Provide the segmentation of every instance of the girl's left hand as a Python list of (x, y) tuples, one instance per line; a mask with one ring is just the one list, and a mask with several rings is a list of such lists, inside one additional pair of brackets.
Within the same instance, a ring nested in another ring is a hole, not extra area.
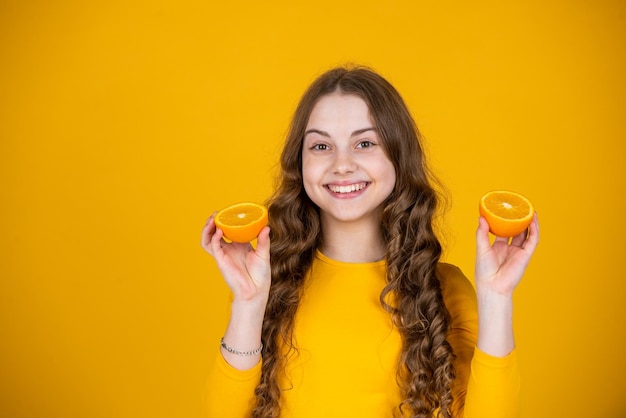
[(509, 238), (496, 237), (494, 243), (490, 244), (488, 223), (484, 218), (480, 218), (476, 237), (477, 249), (476, 254), (475, 277), (477, 292), (488, 291), (502, 295), (511, 296), (522, 277), (539, 241), (539, 225), (536, 213), (528, 229), (528, 230), (512, 238), (509, 243)]

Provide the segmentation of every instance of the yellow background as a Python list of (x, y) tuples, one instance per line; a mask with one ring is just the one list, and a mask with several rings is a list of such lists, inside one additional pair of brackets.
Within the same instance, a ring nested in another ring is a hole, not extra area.
[(460, 266), (471, 278), (478, 199), (487, 190), (504, 187), (524, 193), (535, 203), (542, 223), (542, 243), (516, 295), (516, 329), (523, 374), (523, 412), (525, 417), (626, 417), (625, 355), (626, 277), (623, 268), (625, 224), (626, 4), (621, 0), (521, 1), (316, 1), (312, 2), (110, 1), (4, 1), (0, 3), (0, 412), (1, 418), (202, 417), (202, 383), (224, 327), (226, 290), (210, 257), (198, 246), (201, 228), (212, 211), (240, 200), (264, 201), (272, 189), (276, 161), (291, 113), (304, 88), (319, 73), (338, 63), (355, 62), (372, 66), (393, 82), (407, 100), (423, 133), (433, 167), (448, 188), (451, 204), (446, 220), (446, 259)]

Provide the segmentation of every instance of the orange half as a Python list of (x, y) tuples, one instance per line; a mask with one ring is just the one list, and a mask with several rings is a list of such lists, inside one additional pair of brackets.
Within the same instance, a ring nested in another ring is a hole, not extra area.
[(518, 235), (528, 228), (534, 216), (535, 211), (531, 202), (525, 197), (520, 194), (509, 191), (491, 191), (482, 196), (479, 205), (479, 212), (487, 221), (489, 225), (491, 233), (500, 237), (512, 237)]
[(268, 213), (265, 206), (255, 203), (245, 202), (232, 205), (223, 209), (216, 214), (215, 221), (216, 226), (222, 230), (226, 238), (234, 242), (246, 243), (255, 239), (263, 228), (268, 222)]

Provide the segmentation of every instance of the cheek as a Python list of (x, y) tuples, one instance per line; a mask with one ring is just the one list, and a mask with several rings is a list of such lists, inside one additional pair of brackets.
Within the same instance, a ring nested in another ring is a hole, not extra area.
[(378, 175), (382, 178), (386, 179), (386, 182), (390, 182), (395, 185), (396, 172), (392, 162), (387, 159), (383, 159), (377, 163), (376, 168)]
[(395, 170), (392, 170), (390, 173), (388, 182), (390, 190), (391, 191), (395, 188), (396, 180), (396, 175)]
[(321, 190), (319, 185), (320, 183), (319, 179), (315, 177), (309, 172), (308, 175), (303, 172), (303, 188), (305, 193), (312, 202), (316, 205), (320, 205), (320, 198), (322, 190)]
[(308, 195), (310, 195), (311, 189), (314, 185), (320, 181), (319, 176), (319, 169), (316, 165), (311, 163), (309, 159), (304, 158), (302, 165), (302, 173), (303, 185)]
[(385, 186), (389, 194), (395, 189), (396, 179), (396, 173), (395, 169), (391, 163), (385, 166), (387, 167), (383, 167), (381, 172), (385, 179)]
[(306, 184), (308, 182), (311, 175), (311, 166), (306, 158), (303, 158), (302, 163), (302, 170), (301, 170), (303, 182)]
[(302, 164), (302, 175), (303, 179), (313, 181), (318, 180), (326, 170), (325, 162), (315, 158), (307, 157), (303, 157)]

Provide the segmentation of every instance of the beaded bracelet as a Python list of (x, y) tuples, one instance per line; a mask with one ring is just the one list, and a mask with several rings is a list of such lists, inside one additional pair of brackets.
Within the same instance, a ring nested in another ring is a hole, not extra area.
[(261, 353), (263, 348), (262, 342), (260, 347), (254, 350), (250, 351), (240, 351), (229, 346), (225, 343), (223, 337), (221, 339), (221, 347), (222, 347), (228, 352), (236, 355), (243, 356), (251, 356), (256, 355)]

